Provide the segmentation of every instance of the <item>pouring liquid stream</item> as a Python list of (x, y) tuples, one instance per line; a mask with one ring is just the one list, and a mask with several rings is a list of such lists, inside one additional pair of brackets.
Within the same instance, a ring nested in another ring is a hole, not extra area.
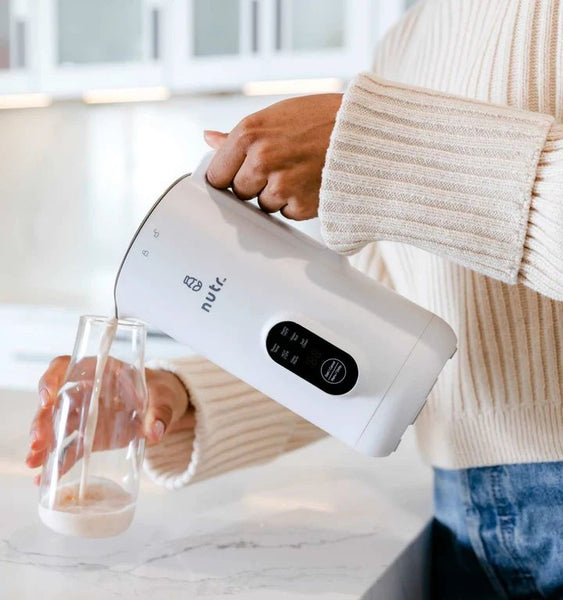
[(109, 321), (108, 326), (101, 339), (98, 352), (91, 396), (88, 409), (88, 413), (84, 432), (83, 445), (83, 454), (78, 494), (79, 503), (83, 503), (86, 499), (89, 461), (93, 448), (94, 439), (98, 421), (99, 405), (99, 400), (102, 387), (103, 376), (108, 359), (110, 350), (114, 339), (118, 323), (117, 318), (113, 318)]
[[(111, 415), (100, 414), (100, 400), (104, 387), (104, 374), (107, 367), (111, 348), (116, 336), (119, 322), (116, 316), (107, 320), (95, 352), (96, 359), (89, 402), (87, 406), (82, 432), (74, 430), (74, 438), (82, 436), (81, 461), (77, 478), (67, 483), (60, 483), (57, 464), (53, 468), (54, 484), (48, 490), (39, 504), (39, 515), (43, 523), (55, 531), (66, 535), (96, 538), (116, 535), (127, 529), (133, 518), (135, 507), (135, 497), (119, 477), (99, 473), (99, 466), (94, 468), (93, 454), (97, 428), (101, 418), (111, 418)], [(64, 440), (68, 446), (72, 434)], [(108, 422), (101, 425), (113, 427), (112, 423)]]

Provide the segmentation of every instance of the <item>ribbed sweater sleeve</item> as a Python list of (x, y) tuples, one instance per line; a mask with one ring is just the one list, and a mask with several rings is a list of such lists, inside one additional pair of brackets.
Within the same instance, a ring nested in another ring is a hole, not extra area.
[(186, 386), (190, 401), (195, 408), (196, 424), (194, 431), (180, 431), (167, 434), (160, 444), (147, 448), (145, 459), (145, 470), (153, 480), (171, 489), (241, 467), (254, 465), (268, 461), (285, 452), (298, 448), (324, 436), (322, 431), (202, 357), (192, 357), (186, 359), (167, 361), (154, 361), (149, 364), (150, 368), (161, 368), (175, 373)]
[(551, 298), (563, 301), (563, 127), (549, 115), (486, 103), (388, 81), (367, 73), (358, 76), (348, 88), (336, 121), (324, 167), (319, 212), (324, 239), (329, 247), (342, 253), (353, 253), (372, 241), (389, 240), (407, 243), (455, 261), (473, 270), (511, 284), (520, 282)]

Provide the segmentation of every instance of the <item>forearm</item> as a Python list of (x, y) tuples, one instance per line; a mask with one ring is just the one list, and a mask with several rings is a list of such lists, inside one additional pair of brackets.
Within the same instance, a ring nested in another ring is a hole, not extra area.
[(555, 135), (554, 118), (546, 115), (451, 96), (427, 90), (396, 84), (365, 74), (354, 80), (345, 96), (332, 136), (324, 168), (319, 212), (324, 236), (328, 245), (339, 252), (352, 253), (371, 241), (392, 240), (411, 244), (448, 258), (479, 272), (509, 283), (520, 281), (555, 298), (563, 298), (563, 275), (561, 263), (546, 260), (545, 256), (561, 249), (561, 237), (545, 249), (546, 233), (533, 223), (553, 217), (558, 222), (552, 228), (556, 237), (562, 226), (561, 207), (563, 196), (554, 186), (560, 164), (549, 167), (550, 189), (541, 181), (542, 162), (548, 161), (543, 153), (549, 146), (548, 136)]
[(167, 434), (160, 444), (147, 448), (145, 469), (155, 481), (170, 488), (175, 488), (234, 469), (266, 462), (284, 453), (320, 438), (324, 433), (288, 410), (205, 359), (197, 357), (191, 359), (152, 362), (151, 367), (173, 371), (187, 388), (190, 404), (194, 408), (195, 426), (188, 416), (183, 426), (181, 419), (174, 430)]

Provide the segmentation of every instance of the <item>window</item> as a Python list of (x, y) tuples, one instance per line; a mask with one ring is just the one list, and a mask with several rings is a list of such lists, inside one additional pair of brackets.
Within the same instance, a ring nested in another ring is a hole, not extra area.
[(232, 55), (239, 53), (240, 45), (240, 22), (241, 4), (240, 0), (193, 0), (193, 52), (195, 56)]
[(345, 7), (343, 0), (292, 0), (288, 3), (290, 14), (290, 49), (295, 50), (311, 50), (342, 47), (344, 43)]
[(10, 67), (10, 4), (9, 0), (0, 0), (0, 69), (6, 69)]
[(143, 30), (143, 0), (58, 0), (57, 5), (58, 43), (58, 63), (63, 64), (112, 63), (141, 61), (144, 57)]

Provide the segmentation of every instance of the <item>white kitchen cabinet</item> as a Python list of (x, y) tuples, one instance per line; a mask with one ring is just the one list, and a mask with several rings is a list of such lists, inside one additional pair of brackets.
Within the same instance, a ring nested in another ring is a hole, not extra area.
[(335, 77), (346, 80), (369, 65), (375, 43), (385, 30), (400, 17), (413, 0), (95, 0), (0, 0), (0, 94), (21, 91), (46, 92), (56, 97), (80, 97), (86, 90), (99, 89), (163, 86), (175, 92), (214, 91), (238, 91), (246, 81)]
[(343, 48), (347, 45), (346, 25), (347, 17), (346, 13), (347, 3), (343, 0), (275, 0), (279, 22), (279, 36), (277, 40), (277, 49), (283, 49), (291, 51), (320, 51), (328, 49)]
[(236, 55), (240, 54), (241, 38), (241, 12), (242, 2), (238, 0), (194, 0), (191, 7), (192, 13), (191, 18), (186, 25), (191, 24), (191, 31), (186, 32), (192, 41), (192, 55), (197, 57), (210, 56), (223, 56)]
[(40, 44), (41, 50), (40, 65), (42, 90), (59, 97), (70, 97), (79, 96), (85, 91), (93, 89), (156, 86), (164, 84), (163, 65), (159, 52), (161, 25), (159, 20), (161, 7), (159, 2), (146, 0), (101, 0), (94, 2), (90, 0), (36, 0), (42, 29)]
[(0, 0), (0, 69), (6, 69), (10, 68), (12, 60), (11, 61), (12, 50), (11, 45), (12, 41), (11, 20), (11, 8), (9, 0)]
[(387, 4), (381, 0), (174, 0), (169, 7), (170, 28), (172, 32), (167, 49), (171, 67), (170, 76), (171, 88), (179, 90), (217, 91), (238, 89), (248, 81), (259, 80), (331, 77), (347, 78), (368, 65), (378, 29), (374, 25), (377, 20), (379, 8)]
[(36, 66), (31, 59), (30, 38), (36, 28), (36, 21), (27, 0), (0, 0), (0, 93), (23, 93), (33, 91), (38, 86)]

